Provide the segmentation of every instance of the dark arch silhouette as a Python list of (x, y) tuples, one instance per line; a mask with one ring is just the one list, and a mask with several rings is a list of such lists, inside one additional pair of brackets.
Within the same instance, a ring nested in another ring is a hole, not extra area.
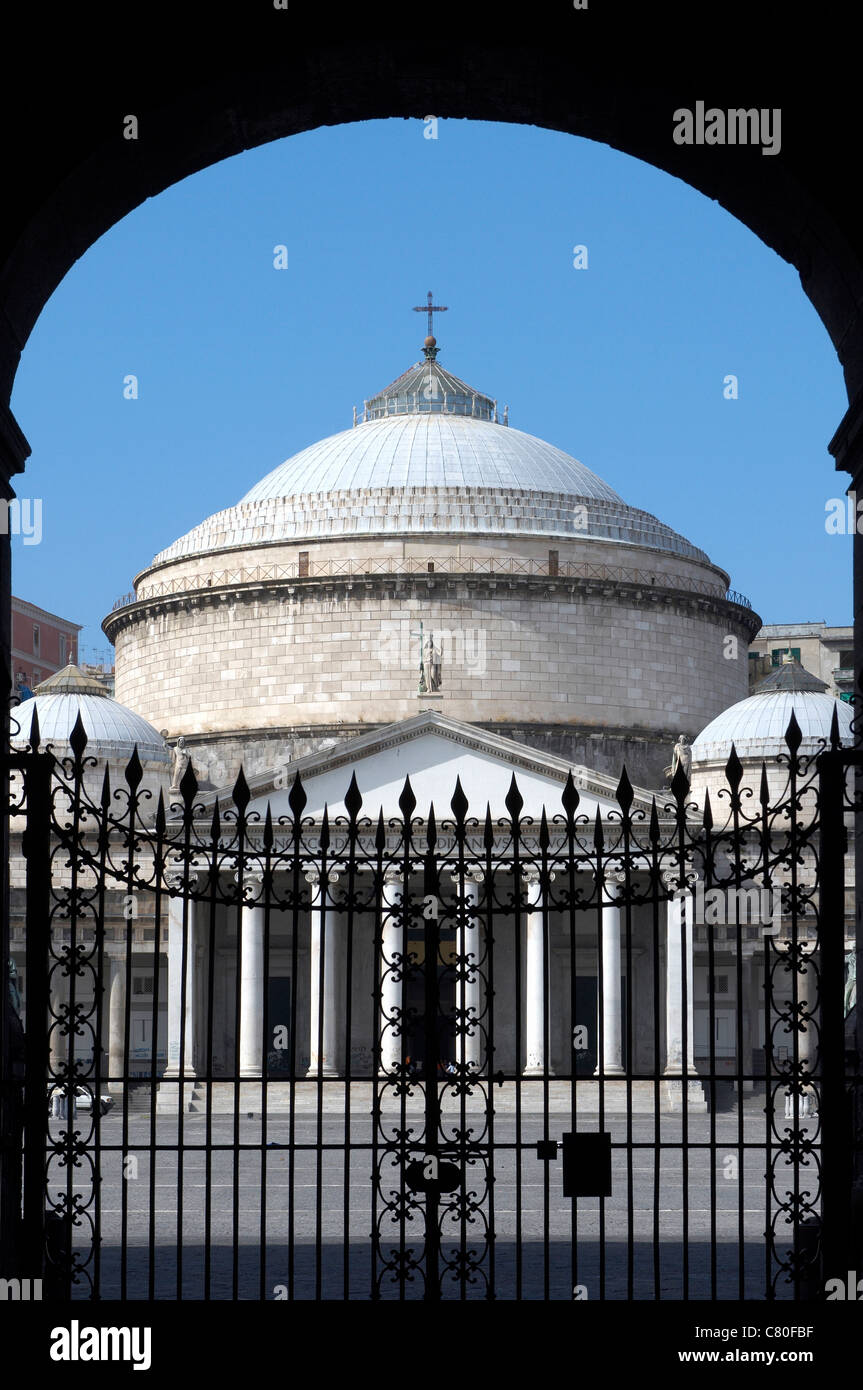
[[(0, 478), (7, 498), (30, 450), (8, 407), (18, 361), (39, 313), (70, 267), (109, 227), (148, 197), (210, 164), (271, 140), (321, 126), (385, 117), (477, 119), (537, 125), (597, 140), (662, 168), (715, 199), (799, 271), (803, 288), (829, 332), (845, 376), (850, 406), (828, 447), (857, 488), (863, 466), (863, 223), (859, 216), (859, 57), (840, 5), (722, 7), (587, 0), (507, 8), (475, 0), (436, 0), (434, 5), (345, 4), (343, 0), (230, 0), (224, 8), (148, 0), (144, 6), (31, 6), (6, 37), (0, 99), (4, 210), (0, 222)], [(751, 147), (685, 147), (672, 141), (673, 111), (700, 101), (723, 108), (782, 108), (782, 150), (770, 157)], [(0, 533), (0, 645), (8, 681), (10, 564), (9, 534)], [(854, 536), (855, 595), (863, 594), (863, 542)], [(124, 116), (138, 117), (138, 140), (123, 139)], [(863, 647), (855, 597), (856, 668), (860, 670)], [(767, 460), (779, 484), (782, 460)], [(4, 925), (0, 962), (8, 955)]]

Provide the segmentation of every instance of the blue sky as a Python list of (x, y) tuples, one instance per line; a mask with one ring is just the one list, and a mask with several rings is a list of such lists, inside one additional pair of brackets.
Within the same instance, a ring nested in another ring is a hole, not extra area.
[[(213, 512), (236, 502), (258, 478), (311, 442), (350, 426), (352, 410), (419, 358), (426, 320), (410, 311), (431, 290), (449, 311), (437, 319), (441, 364), (510, 407), (510, 424), (564, 448), (612, 485), (630, 503), (652, 512), (710, 553), (767, 622), (851, 622), (851, 538), (825, 533), (825, 503), (845, 490), (825, 447), (847, 406), (838, 359), (794, 271), (716, 204), (670, 176), (599, 144), (525, 127), (441, 120), (433, 141), (422, 122), (399, 119), (317, 130), (225, 161), (167, 190), (116, 225), (73, 267), (44, 310), (23, 355), (11, 405), (34, 451), (17, 493), (43, 501), (43, 540), (35, 546), (13, 536), (13, 592), (85, 625), (81, 655), (109, 654), (100, 620), (154, 554)], [(722, 385), (727, 374), (739, 377), (739, 399), (725, 400)], [(576, 244), (588, 247), (588, 269), (572, 268)], [(139, 399), (123, 398), (127, 373), (138, 377)], [(275, 270), (273, 248), (288, 247), (288, 269)]]

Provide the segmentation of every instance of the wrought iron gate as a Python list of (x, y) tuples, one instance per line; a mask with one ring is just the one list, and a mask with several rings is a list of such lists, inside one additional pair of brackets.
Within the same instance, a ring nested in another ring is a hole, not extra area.
[(588, 815), (572, 776), (538, 823), (526, 817), (515, 777), (501, 818), (469, 805), (458, 783), (447, 808), (420, 808), (406, 781), (397, 818), (367, 818), (353, 779), (340, 817), (309, 818), (300, 778), (290, 788), (290, 816), (258, 812), (242, 772), (228, 804), (202, 798), (190, 767), (168, 805), (133, 755), (120, 787), (89, 757), (80, 723), (66, 762), (41, 749), (35, 727), (29, 752), (10, 757), (14, 952), (23, 953), (23, 975), (4, 998), (3, 1136), (7, 1159), (24, 1138), (23, 1194), (13, 1242), (19, 1270), (57, 1298), (520, 1299), (796, 1298), (814, 1296), (834, 1269), (844, 1274), (853, 1153), (849, 1098), (857, 1073), (846, 1066), (845, 939), (846, 766), (857, 758), (834, 741), (817, 762), (799, 757), (800, 732), (792, 718), (785, 755), (751, 785), (733, 752), (723, 788), (696, 807), (679, 772), (666, 802), (646, 806), (622, 773), (613, 810)]

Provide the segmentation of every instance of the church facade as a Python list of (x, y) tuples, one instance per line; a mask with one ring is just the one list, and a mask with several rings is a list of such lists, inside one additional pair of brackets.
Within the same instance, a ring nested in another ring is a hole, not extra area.
[[(733, 745), (755, 779), (763, 756), (773, 759), (792, 708), (804, 723), (804, 751), (816, 751), (839, 708), (840, 736), (849, 737), (850, 711), (789, 667), (778, 687), (748, 695), (747, 649), (761, 621), (705, 553), (651, 515), (632, 507), (572, 456), (510, 425), (508, 409), (445, 370), (430, 333), (421, 360), (366, 403), (350, 428), (303, 450), (154, 558), (103, 624), (116, 649), (116, 702), (63, 673), (19, 710), (23, 747), (34, 708), (54, 714), (50, 737), (64, 750), (79, 713), (95, 753), (120, 776), (134, 745), (145, 747), (144, 772), (176, 823), (193, 774), (198, 834), (226, 809), (242, 767), (246, 833), (242, 905), (229, 902), (230, 857), (216, 870), (202, 852), (167, 874), (165, 894), (140, 894), (134, 929), (123, 919), (119, 889), (103, 967), (107, 1073), (141, 1070), (183, 1084), (186, 1105), (215, 1104), (219, 1078), (269, 1079), (269, 1103), (277, 1104), (289, 1054), (294, 1078), (394, 1073), (427, 1050), (429, 1033), (420, 1030), (424, 923), (430, 910), (439, 924), (441, 1010), (471, 1025), (438, 1035), (436, 1062), (486, 1073), (489, 1011), (494, 1010), (494, 1066), (508, 1075), (623, 1079), (626, 1070), (695, 1079), (709, 1060), (713, 1074), (759, 1074), (771, 1024), (764, 1011), (766, 932), (782, 940), (783, 910), (711, 919), (694, 883), (659, 898), (647, 853), (622, 872), (620, 771), (626, 765), (627, 813), (647, 825), (656, 814), (669, 831), (668, 773), (686, 777), (695, 821), (718, 790)], [(420, 841), (405, 842), (405, 815), (427, 836), (430, 807), (443, 833), (445, 871), (430, 894)], [(580, 888), (562, 893), (572, 793), (577, 792)], [(302, 785), (302, 875), (289, 846)], [(344, 825), (363, 821), (361, 862), (352, 859)], [(628, 1103), (650, 1110), (655, 1090), (648, 1082)], [(776, 977), (774, 996), (799, 998), (798, 984)], [(162, 1088), (159, 1105), (177, 1106), (177, 1085)], [(517, 783), (519, 832), (513, 849), (513, 777)], [(107, 711), (126, 733), (106, 741)]]

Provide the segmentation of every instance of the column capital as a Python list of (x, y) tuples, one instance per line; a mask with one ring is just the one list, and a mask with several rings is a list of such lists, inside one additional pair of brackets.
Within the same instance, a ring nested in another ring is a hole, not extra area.
[[(321, 874), (319, 869), (315, 866), (309, 866), (304, 875), (306, 882), (316, 886), (321, 883)], [(341, 872), (333, 869), (327, 871), (327, 883), (334, 884), (338, 883), (341, 877)]]
[(663, 881), (669, 888), (674, 887), (673, 897), (680, 897), (693, 890), (701, 876), (696, 870), (685, 869), (682, 876), (678, 868), (661, 871), (661, 876)]
[(164, 883), (172, 894), (178, 893), (188, 881), (190, 887), (196, 885), (198, 879), (204, 871), (202, 867), (191, 861), (188, 866), (188, 871), (179, 866), (168, 866), (164, 873)]
[(238, 883), (243, 882), (244, 886), (248, 886), (254, 888), (257, 892), (261, 887), (265, 878), (264, 870), (260, 868), (248, 868), (243, 871), (235, 870), (233, 874), (234, 881)]
[(610, 905), (616, 902), (626, 879), (625, 871), (614, 869), (604, 871), (600, 879), (599, 873), (596, 874), (597, 881), (604, 890), (607, 901), (606, 905)]
[[(532, 866), (526, 866), (522, 868), (522, 877), (524, 882), (531, 886), (535, 886), (544, 880), (540, 870)], [(544, 882), (549, 883), (555, 881), (556, 876), (554, 871), (549, 871), (545, 877)]]
[(384, 884), (403, 884), (404, 880), (404, 871), (400, 868), (388, 868), (384, 871), (383, 880)]
[(485, 877), (484, 870), (472, 867), (466, 868), (463, 875), (453, 870), (450, 873), (450, 877), (453, 884), (457, 886), (460, 882), (480, 884), (484, 882)]

